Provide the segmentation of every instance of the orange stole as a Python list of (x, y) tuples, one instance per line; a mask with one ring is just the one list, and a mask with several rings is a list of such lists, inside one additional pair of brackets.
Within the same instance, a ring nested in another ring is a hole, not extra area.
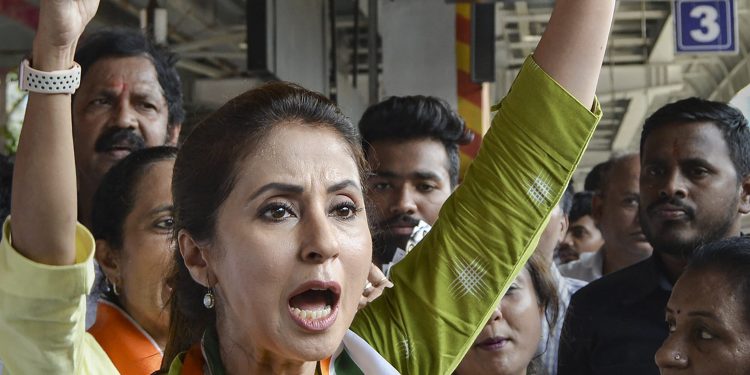
[(321, 375), (329, 375), (329, 372), (331, 359), (330, 357), (323, 360), (319, 363), (319, 366), (321, 370)]
[(147, 334), (121, 309), (107, 301), (100, 301), (98, 304), (95, 324), (88, 331), (97, 341), (107, 354), (119, 372), (124, 375), (149, 375), (160, 369), (163, 354), (159, 348)]
[(188, 351), (185, 355), (181, 371), (181, 375), (203, 375), (203, 370), (205, 362), (200, 343), (193, 345)]

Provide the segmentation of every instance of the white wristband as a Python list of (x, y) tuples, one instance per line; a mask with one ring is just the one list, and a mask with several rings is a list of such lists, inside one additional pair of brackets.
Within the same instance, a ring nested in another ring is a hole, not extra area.
[(81, 69), (80, 65), (74, 62), (74, 66), (68, 70), (63, 70), (48, 72), (40, 71), (36, 70), (31, 67), (28, 59), (26, 59), (20, 64), (19, 83), (22, 90), (39, 93), (50, 94), (73, 94), (80, 85), (81, 73)]

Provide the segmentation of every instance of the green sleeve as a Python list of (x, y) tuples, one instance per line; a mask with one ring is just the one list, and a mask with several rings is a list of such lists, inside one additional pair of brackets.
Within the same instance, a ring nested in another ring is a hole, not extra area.
[(396, 286), (357, 314), (351, 328), (403, 374), (450, 374), (456, 368), (512, 281), (533, 252), (551, 210), (557, 204), (591, 137), (601, 115), (597, 102), (593, 113), (569, 94), (536, 65), (531, 56), (526, 61), (510, 92), (499, 105), (490, 130), (486, 135), (479, 153), (469, 169), (463, 183), (442, 207), (438, 221), (424, 240), (400, 263), (393, 269), (392, 280)]
[(93, 337), (85, 331), (86, 296), (95, 279), (93, 264), (94, 239), (85, 227), (79, 224), (76, 229), (76, 255), (75, 264), (66, 266), (52, 266), (33, 262), (16, 251), (12, 246), (10, 217), (3, 226), (0, 244), (0, 354), (5, 366), (2, 374), (96, 374), (100, 375), (117, 374), (117, 370)]

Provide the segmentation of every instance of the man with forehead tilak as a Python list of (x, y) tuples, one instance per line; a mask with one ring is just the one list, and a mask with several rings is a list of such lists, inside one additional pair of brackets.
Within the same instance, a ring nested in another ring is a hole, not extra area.
[(641, 137), (640, 221), (644, 234), (653, 247), (654, 254), (646, 260), (592, 282), (573, 296), (563, 330), (564, 339), (560, 349), (559, 374), (660, 374), (653, 357), (668, 333), (665, 317), (665, 308), (675, 281), (679, 278), (696, 248), (706, 243), (740, 234), (740, 217), (750, 211), (750, 149), (750, 132), (747, 121), (739, 111), (725, 104), (694, 98), (690, 98), (664, 106), (646, 120)]
[(84, 225), (89, 226), (93, 196), (103, 176), (113, 165), (133, 151), (146, 147), (165, 145), (176, 145), (184, 116), (180, 79), (175, 67), (176, 59), (170, 52), (154, 45), (137, 30), (116, 29), (96, 32), (85, 38), (75, 57), (82, 69), (81, 84), (73, 97), (73, 138), (78, 182), (79, 202), (79, 219)]

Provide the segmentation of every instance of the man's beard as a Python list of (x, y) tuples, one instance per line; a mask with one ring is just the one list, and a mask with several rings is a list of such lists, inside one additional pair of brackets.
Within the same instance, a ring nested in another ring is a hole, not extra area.
[(419, 220), (409, 215), (401, 214), (386, 220), (379, 222), (373, 237), (373, 256), (376, 261), (381, 264), (385, 264), (391, 262), (397, 249), (405, 249), (411, 234), (405, 235), (398, 235), (392, 234), (389, 228), (399, 224), (406, 224), (414, 227), (419, 224)]
[(735, 217), (736, 213), (728, 208), (732, 207), (736, 207), (738, 203), (739, 197), (735, 196), (725, 210), (726, 215), (720, 219), (701, 225), (699, 233), (692, 238), (677, 240), (670, 240), (664, 239), (657, 233), (652, 232), (649, 222), (648, 212), (661, 204), (667, 203), (684, 209), (689, 221), (695, 225), (695, 210), (681, 202), (679, 199), (662, 199), (652, 204), (644, 210), (639, 211), (641, 226), (644, 234), (653, 248), (654, 252), (669, 255), (680, 259), (689, 260), (697, 248), (705, 244), (725, 238), (731, 234), (729, 232), (735, 222)]
[(392, 235), (389, 233), (381, 232), (373, 236), (373, 257), (376, 263), (381, 265), (390, 263), (393, 259), (397, 249), (404, 249), (409, 239), (409, 235), (403, 236)]
[(553, 257), (555, 257), (560, 260), (560, 264), (564, 264), (580, 259), (580, 255), (574, 248), (563, 243), (558, 243), (553, 253)]

